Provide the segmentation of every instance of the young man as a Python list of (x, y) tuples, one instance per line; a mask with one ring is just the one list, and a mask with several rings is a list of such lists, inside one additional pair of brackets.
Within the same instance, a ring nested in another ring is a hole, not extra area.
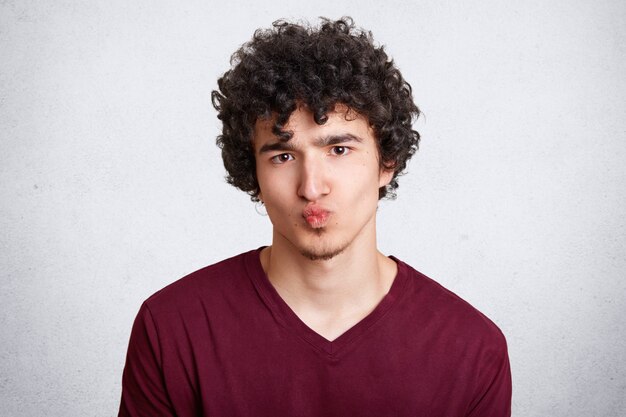
[(230, 183), (249, 193), (254, 201), (264, 204), (273, 226), (272, 245), (230, 258), (189, 275), (153, 295), (142, 306), (133, 327), (124, 374), (120, 416), (447, 416), (510, 416), (511, 383), (505, 338), (492, 322), (454, 294), (397, 259), (378, 252), (376, 242), (376, 212), (379, 199), (395, 192), (398, 176), (417, 147), (419, 137), (411, 122), (420, 114), (411, 97), (411, 89), (381, 47), (375, 47), (370, 34), (356, 29), (349, 18), (333, 22), (324, 20), (318, 29), (277, 21), (272, 29), (255, 32), (254, 38), (233, 55), (233, 66), (219, 81), (219, 92), (213, 92), (213, 101), (224, 127), (218, 139)]

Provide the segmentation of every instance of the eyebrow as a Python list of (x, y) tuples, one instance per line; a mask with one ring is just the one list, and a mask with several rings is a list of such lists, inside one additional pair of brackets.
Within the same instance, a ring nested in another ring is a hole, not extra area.
[[(318, 147), (322, 147), (331, 146), (343, 143), (353, 142), (362, 143), (363, 139), (357, 136), (350, 134), (341, 134), (337, 135), (332, 135), (321, 137), (315, 140), (314, 145)], [(275, 151), (293, 151), (297, 148), (289, 141), (281, 141), (277, 142), (264, 144), (259, 150), (260, 154)]]

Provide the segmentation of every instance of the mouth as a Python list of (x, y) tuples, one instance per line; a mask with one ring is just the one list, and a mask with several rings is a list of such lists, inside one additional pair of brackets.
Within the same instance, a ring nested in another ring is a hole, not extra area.
[(317, 229), (325, 227), (327, 224), (331, 215), (331, 212), (318, 206), (308, 206), (303, 210), (302, 215), (305, 220), (312, 228)]

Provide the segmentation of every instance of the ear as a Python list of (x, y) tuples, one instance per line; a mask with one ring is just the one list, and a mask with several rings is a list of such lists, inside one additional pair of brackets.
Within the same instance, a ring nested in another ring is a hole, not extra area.
[(394, 173), (394, 169), (392, 168), (390, 169), (381, 169), (379, 176), (379, 188), (385, 186), (389, 184), (393, 178)]

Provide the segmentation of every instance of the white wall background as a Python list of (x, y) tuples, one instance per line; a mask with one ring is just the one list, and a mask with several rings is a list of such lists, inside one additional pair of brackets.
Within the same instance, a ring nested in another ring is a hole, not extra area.
[(218, 76), (228, 68), (228, 56), (258, 28), (278, 19), (352, 16), (386, 46), (413, 87), (416, 101), (426, 115), (417, 125), (423, 136), (421, 150), (400, 182), (398, 201), (381, 203), (379, 218), (381, 250), (402, 258), (470, 301), (494, 320), (508, 336), (514, 381), (514, 416), (619, 416), (626, 407), (626, 272), (626, 3), (619, 1), (338, 1), (296, 2), (122, 1), (4, 1), (0, 2), (0, 416), (109, 416), (117, 414), (121, 375), (131, 323), (142, 300), (171, 281), (205, 265), (269, 242), (269, 219), (258, 216), (246, 195), (224, 184), (220, 155), (213, 142), (219, 127), (209, 100)]

